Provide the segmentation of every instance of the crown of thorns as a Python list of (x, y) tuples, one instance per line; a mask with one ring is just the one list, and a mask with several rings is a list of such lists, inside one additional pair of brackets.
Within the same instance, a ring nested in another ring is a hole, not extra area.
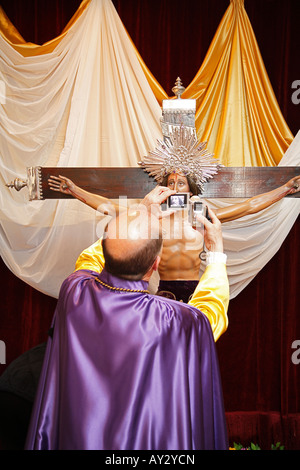
[(169, 139), (165, 141), (157, 140), (158, 146), (148, 154), (140, 164), (146, 172), (153, 176), (158, 183), (161, 184), (165, 176), (175, 172), (188, 176), (195, 182), (201, 193), (203, 190), (203, 185), (208, 179), (213, 177), (217, 173), (219, 168), (222, 166), (219, 162), (206, 148), (206, 142), (199, 142), (194, 133), (192, 133), (188, 127), (182, 126), (174, 126), (170, 132)]

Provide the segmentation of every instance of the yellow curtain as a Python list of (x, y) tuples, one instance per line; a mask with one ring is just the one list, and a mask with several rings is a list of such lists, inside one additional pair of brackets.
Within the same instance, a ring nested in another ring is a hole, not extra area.
[(181, 97), (186, 98), (193, 98), (197, 100), (196, 126), (199, 139), (208, 142), (209, 150), (219, 158), (225, 166), (276, 166), (293, 140), (293, 136), (282, 115), (267, 74), (252, 27), (244, 7), (244, 0), (231, 0), (230, 4), (221, 21), (202, 65), (198, 72)]

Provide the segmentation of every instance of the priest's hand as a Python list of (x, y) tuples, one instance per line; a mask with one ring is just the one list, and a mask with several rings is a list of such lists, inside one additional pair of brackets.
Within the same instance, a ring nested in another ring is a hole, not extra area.
[(166, 201), (169, 196), (176, 193), (176, 190), (171, 190), (170, 188), (163, 186), (157, 186), (149, 193), (143, 199), (140, 204), (146, 208), (151, 214), (155, 216), (159, 219), (170, 216), (176, 211), (170, 209), (163, 211), (161, 208), (161, 204)]
[(208, 214), (211, 220), (210, 222), (206, 217), (201, 215), (197, 215), (198, 221), (204, 225), (204, 240), (205, 246), (208, 251), (215, 252), (223, 252), (224, 248), (223, 247), (223, 241), (222, 230), (220, 221), (212, 210), (208, 208)]

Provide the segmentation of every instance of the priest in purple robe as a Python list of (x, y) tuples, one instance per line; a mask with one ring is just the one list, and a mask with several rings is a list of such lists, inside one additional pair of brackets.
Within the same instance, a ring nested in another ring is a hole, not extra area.
[[(211, 221), (198, 216), (205, 227), (205, 245), (209, 251), (206, 269), (188, 304), (149, 294), (148, 282), (152, 273), (158, 267), (162, 242), (160, 226), (157, 218), (147, 210), (141, 216), (120, 214), (109, 223), (102, 241), (84, 251), (78, 259), (75, 272), (68, 277), (62, 285), (53, 321), (53, 336), (49, 338), (25, 449), (46, 450), (228, 450), (228, 443), (221, 383), (215, 342), (226, 329), (229, 290), (220, 221), (210, 210)], [(160, 203), (173, 192), (167, 188), (156, 187), (148, 196), (147, 205)]]

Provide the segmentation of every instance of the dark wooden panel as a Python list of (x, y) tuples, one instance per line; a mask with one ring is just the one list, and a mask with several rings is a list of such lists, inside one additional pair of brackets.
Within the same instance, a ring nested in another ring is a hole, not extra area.
[(141, 198), (156, 186), (157, 182), (140, 168), (131, 168), (127, 167), (123, 168), (108, 167), (102, 168), (51, 168), (41, 167), (43, 197), (47, 199), (72, 197), (60, 193), (54, 192), (48, 187), (48, 179), (50, 175), (56, 176), (61, 175), (70, 178), (76, 184), (87, 191), (112, 199), (118, 198), (120, 196), (126, 196), (129, 198)]
[[(65, 176), (73, 180), (75, 184), (90, 192), (103, 195), (108, 198), (115, 199), (121, 196), (126, 196), (129, 198), (142, 198), (156, 186), (156, 181), (140, 168), (85, 168), (41, 167), (42, 190), (44, 199), (54, 199), (69, 198), (72, 196), (67, 196), (61, 193), (51, 191), (48, 185), (48, 179), (50, 175), (60, 175)], [(216, 176), (204, 185), (203, 197), (208, 198), (246, 198), (270, 191), (282, 185), (295, 176), (300, 175), (300, 167), (232, 167), (230, 168), (221, 168)], [(300, 197), (299, 193), (287, 197)]]

